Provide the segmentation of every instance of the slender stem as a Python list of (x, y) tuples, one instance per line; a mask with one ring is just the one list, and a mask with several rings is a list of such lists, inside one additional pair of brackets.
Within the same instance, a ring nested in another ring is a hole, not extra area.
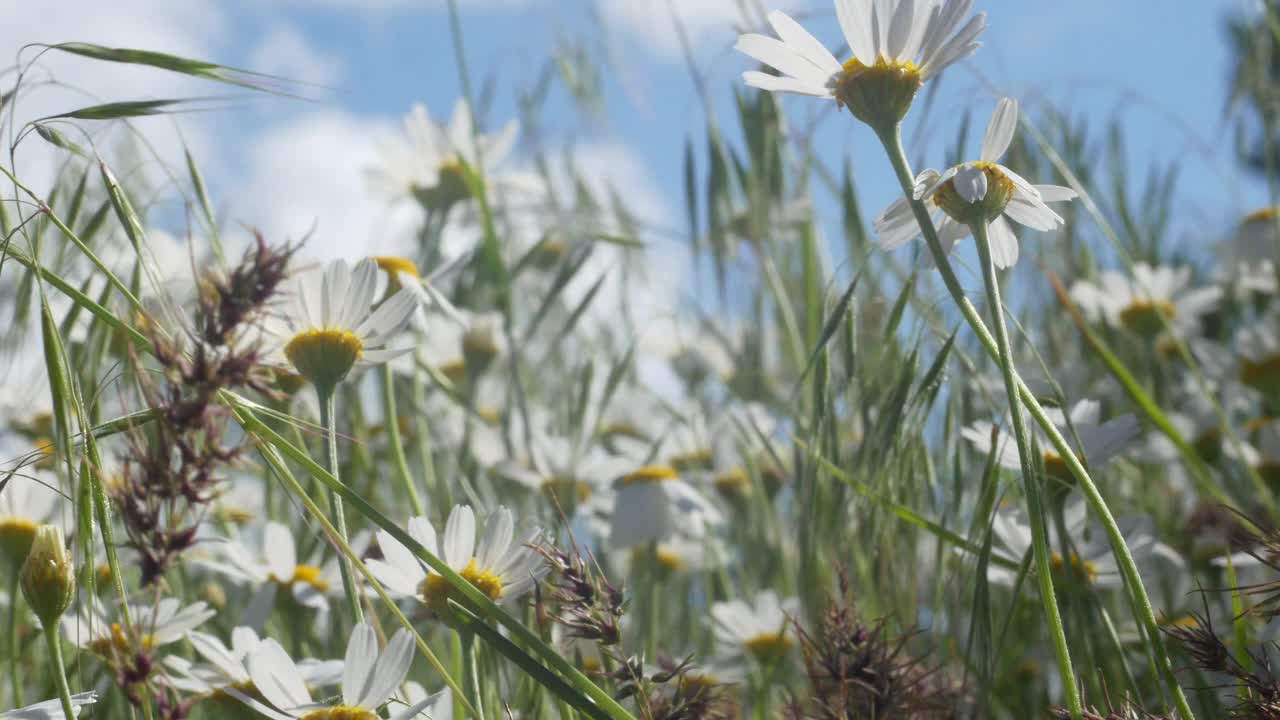
[[(334, 419), (335, 395), (333, 388), (322, 388), (317, 385), (321, 417), (321, 423), (325, 430), (329, 472), (340, 481), (337, 447), (336, 423)], [(353, 618), (353, 623), (357, 624), (364, 621), (363, 610), (354, 580), (350, 560), (344, 556), (339, 556), (339, 565), (346, 599)], [(331, 488), (327, 494), (336, 529), (344, 541), (349, 540), (342, 500)]]
[(21, 665), (20, 660), (21, 647), (18, 633), (20, 587), (19, 583), (20, 573), (20, 566), (15, 560), (12, 578), (8, 619), (10, 678), (12, 685), (12, 695), (13, 707), (23, 707), (23, 697), (20, 669)]
[(75, 720), (76, 714), (72, 703), (70, 688), (66, 677), (57, 623), (50, 623), (44, 634), (48, 644), (53, 671), (65, 720)]
[(425, 515), (425, 510), (416, 488), (404, 450), (399, 425), (399, 415), (395, 396), (394, 375), (390, 364), (384, 364), (383, 372), (384, 423), (387, 429), (389, 443), (398, 474), (415, 517)]
[(1008, 335), (995, 267), (991, 257), (987, 224), (984, 220), (970, 224), (983, 270), (988, 305), (995, 326), (1000, 365), (1008, 398), (1011, 421), (1017, 447), (1028, 508), (1036, 573), (1039, 581), (1041, 597), (1066, 697), (1067, 708), (1074, 720), (1082, 720), (1083, 709), (1053, 583), (1051, 556), (1048, 546), (1043, 499), (1036, 466), (1031, 455), (1030, 441), (1017, 390), (1017, 376)]
[(483, 700), (480, 684), (480, 675), (478, 669), (478, 649), (474, 633), (467, 630), (459, 631), (461, 642), (463, 666), (463, 686), (468, 696), (468, 701), (478, 710), (478, 717), (485, 718)]
[[(1159, 627), (1139, 572), (1116, 521), (1100, 492), (1080, 460), (1033, 394), (1015, 374), (1019, 397), (1024, 405), (1055, 448), (1076, 480), (1090, 507), (1097, 516), (1107, 536), (1127, 589), (1134, 599), (1137, 618), (1147, 631), (1149, 650), (1155, 654), (1160, 673), (1182, 720), (1192, 720), (1195, 716), (1176, 678), (1174, 668), (1161, 639)], [(911, 207), (945, 285), (961, 313), (987, 352), (995, 359), (1000, 356), (994, 339), (974, 307), (965, 295), (942, 247), (927, 207), (913, 196), (914, 178), (902, 145), (899, 126), (876, 131), (894, 170), (905, 197)]]

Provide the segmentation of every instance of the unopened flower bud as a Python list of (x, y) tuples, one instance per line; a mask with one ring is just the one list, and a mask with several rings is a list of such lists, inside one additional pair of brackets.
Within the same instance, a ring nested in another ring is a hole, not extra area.
[(38, 528), (29, 554), (21, 569), (20, 582), (25, 597), (30, 607), (47, 627), (52, 627), (71, 604), (75, 590), (74, 567), (70, 553), (57, 526), (46, 524)]

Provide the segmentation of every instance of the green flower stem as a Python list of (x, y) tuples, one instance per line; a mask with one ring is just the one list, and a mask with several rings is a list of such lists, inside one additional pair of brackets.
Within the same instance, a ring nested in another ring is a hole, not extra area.
[(1073, 720), (1082, 719), (1083, 709), (1053, 583), (1051, 557), (1045, 523), (1045, 514), (1038, 473), (1031, 452), (1030, 439), (1018, 398), (1017, 385), (1018, 378), (1014, 365), (995, 268), (990, 251), (987, 222), (979, 221), (970, 225), (976, 244), (983, 271), (988, 305), (995, 326), (1000, 365), (1008, 398), (1012, 427), (1017, 447), (1028, 508), (1036, 573), (1039, 581), (1041, 597), (1066, 698), (1066, 703)]
[[(1147, 631), (1149, 650), (1155, 655), (1161, 675), (1182, 720), (1192, 720), (1195, 716), (1176, 678), (1174, 668), (1162, 641), (1152, 606), (1139, 572), (1116, 521), (1100, 492), (1081, 462), (1033, 394), (1015, 373), (1018, 395), (1078, 482), (1087, 502), (1103, 526), (1127, 589), (1134, 599), (1137, 618)], [(944, 283), (964, 318), (988, 353), (994, 358), (999, 358), (999, 352), (994, 339), (974, 307), (965, 295), (942, 247), (927, 207), (913, 196), (914, 178), (902, 145), (899, 126), (876, 130), (905, 196), (912, 209)]]
[[(316, 386), (320, 407), (321, 423), (326, 433), (328, 468), (335, 479), (340, 478), (337, 454), (337, 444), (336, 423), (334, 419), (335, 397), (334, 389)], [(350, 560), (344, 556), (339, 558), (339, 565), (345, 594), (352, 616), (354, 625), (364, 621), (363, 610), (354, 580)], [(344, 542), (349, 540), (342, 499), (331, 488), (327, 493), (336, 528)]]
[(461, 641), (463, 666), (463, 687), (466, 692), (468, 701), (478, 710), (478, 717), (485, 717), (478, 665), (478, 647), (475, 641), (475, 634), (468, 630), (458, 630)]
[(8, 618), (10, 677), (12, 688), (12, 703), (15, 708), (24, 706), (20, 670), (21, 664), (19, 660), (21, 652), (20, 640), (18, 633), (19, 616), (20, 616), (18, 599), (21, 595), (19, 580), (20, 576), (20, 564), (15, 562), (12, 577)]
[(44, 633), (48, 645), (53, 672), (57, 687), (61, 706), (66, 720), (75, 720), (76, 714), (72, 703), (70, 690), (65, 671), (61, 646), (57, 624), (51, 623)]
[(404, 450), (399, 425), (399, 417), (395, 395), (394, 374), (389, 364), (384, 364), (383, 371), (384, 422), (386, 426), (391, 453), (396, 465), (397, 471), (415, 516), (425, 515), (425, 510), (416, 488)]

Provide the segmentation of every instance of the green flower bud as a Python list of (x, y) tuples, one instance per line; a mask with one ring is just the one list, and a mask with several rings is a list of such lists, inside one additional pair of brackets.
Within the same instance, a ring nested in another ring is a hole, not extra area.
[(71, 555), (63, 539), (62, 532), (57, 526), (46, 524), (38, 527), (29, 553), (20, 573), (20, 583), (27, 602), (46, 627), (52, 627), (71, 604), (75, 590), (75, 574)]

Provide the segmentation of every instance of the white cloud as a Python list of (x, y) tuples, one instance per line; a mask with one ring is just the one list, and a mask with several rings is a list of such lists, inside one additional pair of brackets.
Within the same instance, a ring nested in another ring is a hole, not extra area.
[[(727, 42), (743, 22), (740, 10), (742, 0), (657, 0), (641, 2), (636, 0), (598, 0), (598, 5), (610, 27), (623, 29), (635, 35), (641, 42), (661, 56), (674, 59), (681, 55), (681, 47), (675, 24), (678, 19), (695, 50), (708, 44)], [(793, 0), (770, 2), (770, 9), (787, 9), (796, 5)]]
[(290, 80), (321, 86), (332, 86), (341, 80), (343, 75), (343, 64), (334, 57), (327, 57), (313, 48), (295, 27), (284, 25), (278, 25), (265, 35), (251, 55), (248, 66), (256, 71), (274, 75)]
[(308, 257), (357, 259), (375, 252), (393, 252), (417, 216), (410, 208), (392, 211), (368, 192), (361, 169), (377, 161), (374, 139), (391, 128), (388, 121), (365, 118), (334, 109), (324, 109), (297, 116), (244, 143), (243, 163), (245, 182), (228, 189), (235, 219), (257, 226), (272, 240), (301, 237), (314, 227), (315, 231), (303, 252)]

